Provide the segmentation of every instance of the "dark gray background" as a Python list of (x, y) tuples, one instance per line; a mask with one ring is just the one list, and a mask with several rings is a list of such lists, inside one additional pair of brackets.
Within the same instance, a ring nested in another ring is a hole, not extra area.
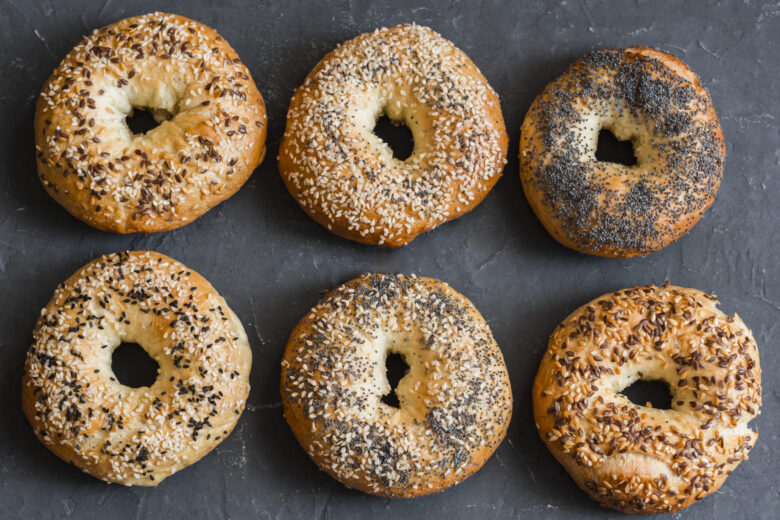
[[(358, 2), (225, 2), (96, 2), (5, 0), (0, 7), (0, 332), (0, 517), (5, 518), (303, 518), (598, 518), (622, 516), (593, 504), (574, 484), (538, 439), (531, 413), (530, 387), (550, 331), (575, 307), (607, 291), (666, 280), (718, 294), (727, 312), (737, 311), (756, 334), (764, 372), (764, 406), (754, 425), (761, 434), (751, 455), (715, 494), (678, 515), (682, 518), (777, 518), (780, 501), (778, 482), (780, 403), (776, 341), (780, 304), (778, 223), (780, 90), (780, 5), (743, 2), (611, 2), (607, 3), (431, 2), (416, 8), (408, 0), (371, 5)], [(243, 321), (254, 351), (249, 404), (233, 434), (206, 458), (151, 490), (107, 485), (54, 458), (34, 437), (18, 405), (23, 362), (37, 314), (59, 282), (97, 255), (127, 249), (153, 249), (172, 256), (206, 276)], [(437, 495), (409, 501), (386, 500), (353, 492), (319, 471), (298, 446), (283, 419), (278, 388), (280, 359), (289, 331), (325, 290), (366, 271), (415, 273), (440, 278), (470, 298), (487, 318), (505, 357), (513, 385), (516, 406), (507, 438), (481, 471), (461, 485)], [(220, 31), (247, 64), (268, 105), (269, 124), (268, 157), (238, 194), (184, 229), (150, 236), (121, 236), (97, 231), (71, 217), (47, 196), (36, 179), (32, 124), (35, 98), (50, 72), (84, 33), (118, 19), (157, 9), (190, 16)], [(275, 160), (290, 95), (318, 60), (338, 43), (374, 28), (412, 21), (430, 26), (451, 40), (474, 60), (500, 95), (510, 138), (509, 161), (502, 179), (477, 210), (395, 251), (363, 246), (329, 234), (299, 209), (280, 181)], [(687, 61), (710, 90), (723, 127), (728, 149), (725, 179), (714, 205), (690, 234), (667, 248), (644, 259), (614, 260), (584, 256), (561, 247), (548, 236), (527, 205), (518, 182), (517, 145), (521, 121), (534, 96), (572, 61), (590, 49), (636, 44), (655, 46)]]

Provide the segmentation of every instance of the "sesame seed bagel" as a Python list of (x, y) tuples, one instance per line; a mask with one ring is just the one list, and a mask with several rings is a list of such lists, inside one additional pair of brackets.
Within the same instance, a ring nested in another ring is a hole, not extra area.
[[(242, 325), (223, 299), (203, 277), (174, 260), (151, 250), (105, 255), (84, 266), (60, 286), (41, 313), (27, 357), (22, 392), (22, 407), (39, 440), (57, 456), (104, 481), (129, 485), (152, 486), (203, 457), (231, 432), (244, 408), (249, 389), (248, 378), (251, 366), (251, 351)], [(117, 345), (135, 341), (159, 364), (158, 378), (150, 387), (131, 388), (119, 382), (112, 371), (112, 354)]]
[[(663, 248), (689, 231), (713, 202), (721, 181), (725, 159), (725, 145), (719, 122), (709, 95), (694, 72), (678, 59), (659, 50), (641, 47), (592, 52), (571, 65), (563, 75), (548, 85), (532, 104), (522, 126), (520, 149), (520, 167), (523, 190), (534, 212), (551, 235), (564, 246), (589, 254), (611, 257), (641, 256)], [(620, 141), (632, 141), (636, 164), (631, 166), (595, 159), (599, 133), (603, 129), (611, 131)]]
[[(476, 472), (489, 458), (505, 436), (512, 409), (512, 396), (504, 359), (485, 321), (471, 302), (444, 283), (433, 279), (399, 275), (366, 274), (333, 290), (303, 318), (291, 334), (282, 363), (281, 391), (285, 416), (296, 438), (315, 463), (323, 470), (346, 485), (371, 494), (395, 498), (409, 498), (437, 492), (458, 483)], [(380, 399), (392, 391), (384, 367), (389, 353), (401, 354), (410, 368), (394, 390), (400, 407), (390, 406)]]
[[(265, 155), (266, 115), (263, 101), (248, 71), (229, 44), (212, 29), (192, 20), (172, 14), (156, 13), (124, 19), (90, 33), (69, 53), (47, 81), (37, 101), (35, 128), (38, 171), (41, 182), (51, 196), (77, 218), (98, 229), (120, 233), (165, 231), (184, 226), (236, 192), (249, 177)], [(160, 125), (144, 134), (133, 134), (125, 121), (138, 109), (150, 111)]]
[[(289, 191), (308, 215), (335, 234), (363, 243), (395, 247), (406, 244), (420, 234), (468, 212), (481, 202), (499, 178), (506, 158), (507, 138), (498, 97), (473, 62), (450, 42), (428, 28), (416, 25), (403, 25), (359, 35), (325, 56), (296, 91), (289, 106), (285, 135), (279, 153), (280, 173)], [(379, 117), (383, 115), (410, 128), (414, 139), (414, 151), (405, 161), (394, 158), (391, 148), (372, 132)]]
[[(758, 436), (747, 424), (758, 415), (761, 404), (761, 373), (757, 347), (749, 329), (737, 315), (731, 317), (718, 310), (716, 297), (697, 290), (666, 285), (662, 287), (652, 286), (636, 287), (604, 295), (577, 309), (554, 330), (533, 386), (534, 417), (541, 439), (582, 489), (602, 505), (628, 513), (673, 513), (716, 491), (741, 461), (746, 459)], [(655, 409), (634, 404), (620, 392), (638, 380), (659, 380), (668, 384), (672, 399), (671, 410)]]

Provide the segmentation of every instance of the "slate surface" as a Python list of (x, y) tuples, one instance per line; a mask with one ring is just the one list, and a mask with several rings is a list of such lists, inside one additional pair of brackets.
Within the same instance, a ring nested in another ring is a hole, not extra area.
[[(530, 407), (530, 387), (549, 333), (573, 308), (602, 293), (629, 286), (666, 280), (719, 294), (726, 311), (737, 311), (756, 334), (764, 373), (764, 407), (755, 425), (761, 434), (755, 450), (717, 493), (678, 515), (682, 518), (777, 518), (780, 499), (777, 477), (780, 419), (780, 365), (775, 338), (780, 316), (780, 237), (775, 227), (780, 217), (778, 127), (780, 120), (780, 5), (745, 2), (613, 2), (607, 3), (431, 2), (416, 8), (407, 0), (371, 5), (350, 1), (305, 4), (301, 2), (99, 2), (7, 0), (0, 5), (0, 283), (0, 518), (7, 518), (323, 518), (619, 518), (582, 494), (537, 438)], [(203, 274), (220, 291), (245, 324), (254, 352), (249, 404), (235, 432), (208, 457), (153, 489), (137, 489), (105, 484), (58, 460), (37, 442), (19, 407), (20, 377), (36, 316), (59, 282), (97, 255), (125, 249), (153, 249), (170, 255)], [(278, 387), (280, 358), (289, 331), (326, 289), (369, 270), (420, 274), (441, 278), (469, 297), (487, 318), (505, 355), (517, 403), (507, 439), (479, 473), (459, 486), (435, 496), (409, 501), (384, 500), (352, 492), (316, 469), (296, 443), (282, 417)], [(249, 66), (269, 108), (269, 154), (240, 193), (184, 229), (150, 236), (120, 236), (96, 231), (71, 217), (47, 196), (36, 179), (32, 127), (35, 98), (49, 73), (84, 33), (122, 17), (163, 9), (193, 17), (219, 30)], [(316, 62), (339, 42), (377, 27), (412, 21), (431, 26), (467, 52), (500, 94), (511, 143), (503, 179), (473, 213), (423, 236), (405, 248), (393, 251), (358, 245), (331, 235), (303, 214), (286, 191), (277, 172), (275, 157), (290, 96)], [(643, 259), (611, 260), (579, 255), (556, 244), (533, 216), (521, 193), (516, 156), (521, 121), (534, 96), (569, 63), (591, 49), (636, 44), (660, 47), (688, 62), (710, 90), (727, 139), (726, 175), (715, 204), (690, 234), (664, 250)]]

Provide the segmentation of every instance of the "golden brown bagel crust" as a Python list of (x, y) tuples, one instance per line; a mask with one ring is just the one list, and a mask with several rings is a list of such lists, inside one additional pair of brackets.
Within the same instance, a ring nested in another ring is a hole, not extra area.
[[(279, 153), (279, 170), (289, 191), (308, 215), (335, 234), (363, 243), (395, 247), (406, 244), (420, 234), (468, 212), (481, 202), (499, 178), (506, 158), (507, 138), (498, 97), (473, 62), (450, 42), (428, 28), (415, 25), (402, 25), (357, 36), (325, 56), (296, 91), (289, 106), (285, 135)], [(391, 149), (371, 131), (381, 114), (408, 125), (415, 139), (413, 155), (403, 161), (393, 158)]]
[[(266, 116), (264, 102), (248, 71), (229, 44), (212, 29), (192, 20), (172, 14), (156, 13), (121, 20), (98, 30), (83, 38), (54, 71), (38, 98), (35, 120), (37, 162), (40, 181), (52, 197), (76, 217), (98, 229), (120, 233), (165, 231), (183, 226), (235, 193), (265, 156)], [(136, 107), (151, 110), (160, 125), (145, 134), (133, 135), (124, 120)]]
[[(604, 295), (577, 309), (559, 325), (551, 336), (533, 387), (534, 417), (542, 440), (583, 490), (601, 504), (628, 513), (673, 513), (716, 491), (741, 461), (746, 459), (758, 436), (747, 425), (758, 414), (761, 404), (761, 373), (757, 347), (750, 331), (738, 316), (728, 317), (717, 308), (715, 297), (697, 290), (666, 285), (662, 287), (652, 286), (636, 287)], [(639, 379), (666, 381), (672, 394), (672, 410), (661, 410), (635, 405), (619, 392)]]
[[(398, 275), (366, 274), (331, 291), (296, 327), (290, 337), (282, 363), (281, 392), (286, 419), (303, 448), (321, 469), (346, 485), (371, 494), (396, 498), (409, 498), (436, 492), (458, 483), (477, 471), (497, 448), (506, 433), (512, 410), (511, 389), (503, 357), (485, 321), (470, 301), (439, 280)], [(388, 406), (379, 399), (392, 390), (386, 376), (385, 361), (388, 353), (402, 354), (410, 368), (395, 390), (401, 407)]]
[[(105, 481), (129, 485), (152, 486), (207, 454), (232, 431), (244, 408), (249, 389), (248, 378), (251, 366), (251, 352), (244, 328), (222, 298), (204, 278), (178, 262), (156, 252), (140, 251), (107, 255), (90, 262), (59, 286), (49, 304), (42, 310), (27, 357), (22, 390), (22, 407), (39, 440), (58, 457)], [(110, 365), (114, 349), (123, 342), (138, 342), (159, 365), (158, 377), (151, 387), (130, 388), (117, 381)]]
[[(721, 181), (725, 159), (725, 145), (719, 122), (709, 95), (694, 72), (678, 59), (659, 50), (641, 47), (592, 52), (571, 65), (563, 75), (548, 85), (532, 104), (522, 126), (520, 149), (520, 170), (524, 192), (534, 212), (551, 235), (564, 246), (589, 254), (611, 257), (629, 257), (645, 255), (664, 247), (690, 230), (713, 202)], [(607, 128), (620, 139), (633, 141), (637, 164), (631, 167), (615, 163), (598, 161), (595, 156), (599, 131)]]

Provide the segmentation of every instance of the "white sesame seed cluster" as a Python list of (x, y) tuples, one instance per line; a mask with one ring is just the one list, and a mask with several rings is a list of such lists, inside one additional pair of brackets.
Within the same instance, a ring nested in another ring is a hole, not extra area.
[[(286, 417), (299, 442), (320, 468), (345, 484), (369, 493), (390, 497), (412, 497), (440, 491), (467, 478), (482, 466), (503, 439), (511, 416), (512, 396), (504, 360), (487, 324), (469, 300), (437, 280), (399, 275), (366, 274), (335, 289), (310, 311), (291, 334), (282, 363), (282, 397)], [(410, 368), (395, 390), (400, 407), (389, 406), (380, 399), (391, 391), (386, 375), (385, 362), (388, 353), (401, 353)]]
[[(535, 419), (542, 439), (583, 490), (604, 505), (629, 513), (675, 512), (717, 490), (732, 470), (747, 457), (758, 436), (747, 425), (758, 414), (761, 404), (761, 374), (757, 347), (750, 331), (738, 316), (730, 317), (717, 309), (715, 297), (697, 290), (666, 285), (631, 288), (602, 296), (578, 309), (554, 330), (537, 376), (533, 392)], [(639, 379), (666, 381), (672, 394), (672, 410), (660, 410), (634, 404), (619, 392)]]
[[(264, 103), (248, 71), (232, 48), (212, 29), (186, 18), (161, 12), (124, 19), (97, 30), (82, 39), (55, 70), (40, 94), (36, 112), (36, 145), (39, 176), (46, 190), (72, 214), (99, 229), (123, 233), (164, 231), (187, 224), (236, 192), (265, 156), (266, 117)], [(145, 134), (133, 135), (125, 121), (137, 108), (151, 111), (160, 125)]]
[[(57, 289), (51, 301), (42, 311), (34, 333), (34, 341), (28, 353), (23, 384), (23, 408), (38, 438), (56, 455), (100, 479), (129, 485), (154, 486), (171, 474), (199, 460), (231, 432), (244, 407), (249, 390), (248, 377), (251, 366), (251, 352), (244, 328), (216, 291), (201, 276), (162, 254), (143, 251), (105, 255), (84, 266)], [(149, 387), (130, 388), (118, 382), (111, 368), (111, 353), (123, 342), (138, 342), (159, 365), (158, 379)]]
[[(280, 171), (287, 187), (307, 213), (334, 233), (361, 242), (392, 246), (403, 245), (421, 233), (470, 211), (484, 198), (500, 176), (505, 161), (507, 140), (498, 97), (471, 60), (451, 43), (428, 28), (415, 25), (401, 25), (364, 34), (339, 46), (319, 63), (296, 92), (289, 107), (286, 130), (279, 156)], [(410, 127), (415, 141), (413, 154), (404, 161), (393, 158), (391, 149), (372, 132), (377, 119), (383, 114)]]

